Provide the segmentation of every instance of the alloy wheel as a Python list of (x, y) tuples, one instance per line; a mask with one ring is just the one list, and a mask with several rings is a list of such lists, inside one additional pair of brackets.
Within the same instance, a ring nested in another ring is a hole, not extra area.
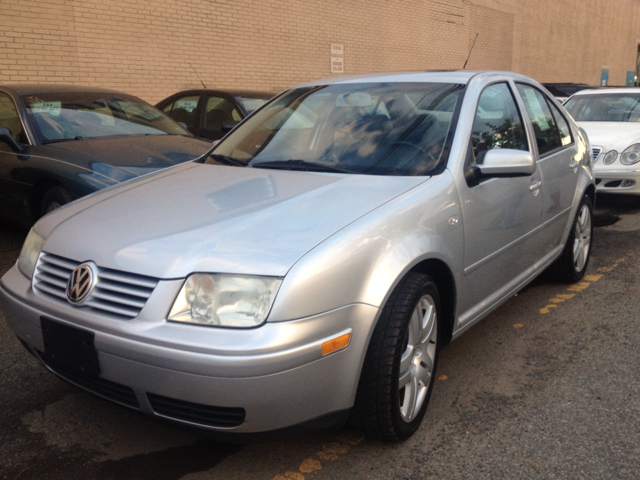
[(408, 340), (407, 345), (401, 357), (399, 380), (399, 402), (401, 417), (407, 423), (411, 422), (419, 413), (425, 402), (434, 370), (437, 340), (437, 313), (434, 299), (429, 295), (424, 295), (418, 302), (410, 318), (408, 329)]

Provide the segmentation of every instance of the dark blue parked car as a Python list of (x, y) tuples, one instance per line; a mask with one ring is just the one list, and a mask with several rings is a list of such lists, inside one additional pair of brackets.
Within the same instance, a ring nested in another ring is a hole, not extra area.
[(105, 187), (163, 168), (191, 160), (202, 154), (210, 147), (209, 143), (193, 136), (174, 121), (147, 103), (135, 97), (106, 89), (56, 85), (22, 85), (0, 87), (0, 216), (27, 225), (31, 224), (42, 215), (70, 201)]

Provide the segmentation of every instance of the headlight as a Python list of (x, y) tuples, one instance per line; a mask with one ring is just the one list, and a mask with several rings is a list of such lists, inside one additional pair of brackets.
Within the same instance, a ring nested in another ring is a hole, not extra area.
[(205, 274), (191, 274), (185, 282), (169, 314), (168, 320), (173, 321), (215, 326), (243, 328), (256, 327), (264, 322), (270, 310), (282, 280), (274, 277), (238, 276), (219, 274)]
[(617, 159), (618, 153), (616, 150), (610, 150), (603, 158), (603, 163), (607, 165), (611, 164)]
[(631, 165), (640, 162), (640, 142), (639, 144), (635, 144), (627, 148), (622, 154), (621, 159), (621, 163), (627, 165)]
[(22, 274), (31, 280), (38, 257), (42, 249), (45, 239), (40, 235), (31, 229), (23, 245), (17, 264), (18, 268)]

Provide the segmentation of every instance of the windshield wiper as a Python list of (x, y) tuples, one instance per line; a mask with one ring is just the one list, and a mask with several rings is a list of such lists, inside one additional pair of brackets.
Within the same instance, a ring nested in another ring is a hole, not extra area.
[(288, 170), (311, 171), (321, 172), (342, 173), (352, 173), (352, 172), (332, 166), (307, 161), (298, 159), (290, 159), (292, 160), (280, 161), (269, 161), (259, 162), (249, 165), (254, 168), (260, 168), (279, 169)]
[(247, 165), (246, 163), (238, 160), (232, 157), (219, 154), (210, 154), (206, 157), (211, 157), (214, 161), (228, 165), (246, 167)]
[(66, 142), (70, 141), (81, 140), (85, 138), (81, 136), (77, 136), (73, 138), (66, 138), (49, 140), (43, 141), (42, 144), (48, 144)]

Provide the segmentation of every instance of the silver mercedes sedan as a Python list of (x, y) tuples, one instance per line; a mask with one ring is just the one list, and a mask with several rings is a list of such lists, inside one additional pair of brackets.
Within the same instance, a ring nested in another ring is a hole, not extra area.
[(309, 83), (287, 90), (245, 120), (200, 159), (103, 190), (45, 216), (31, 229), (16, 265), (1, 279), (0, 290), (7, 322), (30, 354), (55, 374), (84, 389), (141, 412), (240, 438), (278, 430), (329, 427), (348, 422), (370, 435), (393, 441), (407, 439), (420, 426), (431, 394), (440, 349), (510, 298), (549, 266), (560, 281), (573, 282), (583, 277), (589, 260), (595, 190), (589, 141), (562, 107), (534, 80), (512, 73), (459, 71), (392, 74), (337, 78)]

